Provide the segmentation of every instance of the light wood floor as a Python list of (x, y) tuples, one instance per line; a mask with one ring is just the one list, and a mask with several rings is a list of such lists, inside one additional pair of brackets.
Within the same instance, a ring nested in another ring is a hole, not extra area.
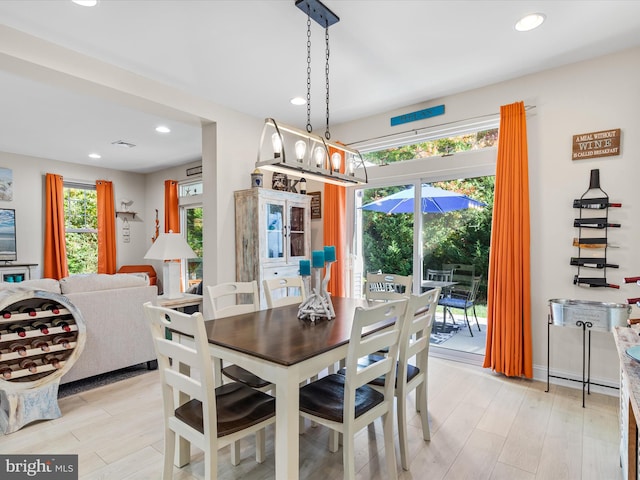
[[(435, 358), (430, 361), (429, 409), (432, 435), (430, 443), (422, 440), (418, 418), (414, 416), (410, 421), (410, 472), (404, 472), (398, 465), (398, 477), (403, 480), (416, 479), (621, 479), (618, 456), (618, 398), (592, 393), (587, 399), (586, 408), (581, 408), (581, 390), (552, 386), (551, 392), (545, 393), (545, 384), (504, 378), (481, 368)], [(79, 454), (80, 479), (147, 480), (160, 478), (162, 461), (161, 397), (157, 370), (143, 375), (60, 400), (63, 416), (59, 419), (32, 424), (15, 433), (0, 437), (0, 453)], [(327, 450), (328, 432), (320, 427), (307, 426), (300, 438), (300, 478), (326, 480), (342, 478), (342, 448), (334, 455)], [(262, 464), (255, 463), (253, 438), (245, 439), (242, 445), (242, 461), (238, 467), (230, 466), (228, 447), (220, 451), (219, 479), (268, 479), (274, 477), (273, 428), (267, 434), (267, 460)], [(356, 468), (359, 480), (384, 478), (381, 427), (377, 422), (375, 427), (361, 431), (357, 438)], [(194, 448), (191, 464), (181, 470), (175, 468), (175, 479), (203, 479), (202, 454)]]

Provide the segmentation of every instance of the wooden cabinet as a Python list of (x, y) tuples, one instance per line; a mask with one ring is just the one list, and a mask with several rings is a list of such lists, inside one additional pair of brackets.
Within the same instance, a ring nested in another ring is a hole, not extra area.
[(261, 299), (261, 308), (266, 308), (266, 301), (262, 289), (262, 279), (299, 275), (299, 260), (310, 256), (311, 243), (310, 220), (310, 196), (260, 188), (253, 188), (235, 192), (236, 274), (236, 281), (258, 281)]

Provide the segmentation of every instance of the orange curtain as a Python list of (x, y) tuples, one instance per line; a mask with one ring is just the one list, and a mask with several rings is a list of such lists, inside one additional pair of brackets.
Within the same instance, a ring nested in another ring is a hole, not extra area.
[(488, 286), (488, 323), (485, 360), (483, 366), (508, 376), (522, 376), (532, 378), (531, 306), (530, 293), (530, 231), (526, 115), (523, 101), (501, 107), (496, 174)]
[[(342, 297), (346, 296), (345, 283), (345, 251), (344, 246), (346, 242), (345, 226), (346, 224), (346, 188), (330, 184), (325, 184), (324, 189), (324, 210), (323, 233), (323, 241), (324, 245), (331, 245), (336, 247), (336, 262), (332, 264), (330, 281), (327, 288), (332, 295)], [(345, 159), (343, 157), (340, 170), (344, 172)], [(329, 148), (330, 155), (339, 150)]]
[(165, 233), (169, 233), (171, 231), (174, 233), (180, 233), (179, 205), (178, 190), (178, 182), (174, 180), (167, 180), (164, 182), (165, 188)]
[(112, 274), (116, 273), (116, 240), (114, 199), (112, 182), (104, 180), (96, 180), (97, 206), (98, 228), (98, 273)]
[(68, 270), (66, 254), (65, 226), (64, 213), (64, 194), (63, 177), (58, 175), (47, 173), (45, 181), (45, 227), (44, 250), (44, 266), (43, 270), (44, 278), (60, 279), (68, 276)]

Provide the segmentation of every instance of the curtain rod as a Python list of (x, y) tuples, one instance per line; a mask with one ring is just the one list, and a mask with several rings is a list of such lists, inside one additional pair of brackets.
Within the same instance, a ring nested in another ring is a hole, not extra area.
[[(355, 145), (361, 143), (370, 142), (376, 140), (413, 133), (417, 134), (421, 131), (450, 125), (458, 123), (492, 117), (500, 114), (499, 112), (495, 113), (481, 115), (464, 119), (427, 126), (383, 135), (362, 140), (346, 143), (347, 146)], [(536, 108), (536, 105), (525, 105), (525, 112)]]

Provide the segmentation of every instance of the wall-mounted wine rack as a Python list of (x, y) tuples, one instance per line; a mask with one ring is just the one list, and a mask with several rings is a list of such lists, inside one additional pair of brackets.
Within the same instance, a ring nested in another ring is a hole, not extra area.
[[(609, 207), (621, 207), (621, 203), (610, 203), (608, 194), (600, 188), (599, 170), (594, 168), (591, 172), (589, 187), (581, 197), (573, 201), (573, 207), (580, 210), (579, 218), (574, 218), (574, 227), (578, 228), (578, 237), (574, 239), (573, 244), (578, 250), (578, 257), (571, 257), (570, 264), (577, 267), (578, 271), (574, 278), (573, 283), (578, 286), (593, 287), (620, 288), (619, 285), (609, 283), (607, 279), (607, 268), (620, 268), (617, 264), (607, 261), (607, 249), (613, 247), (609, 242), (608, 232), (609, 228), (619, 228), (621, 224), (609, 222)], [(583, 275), (586, 269), (588, 275)]]

